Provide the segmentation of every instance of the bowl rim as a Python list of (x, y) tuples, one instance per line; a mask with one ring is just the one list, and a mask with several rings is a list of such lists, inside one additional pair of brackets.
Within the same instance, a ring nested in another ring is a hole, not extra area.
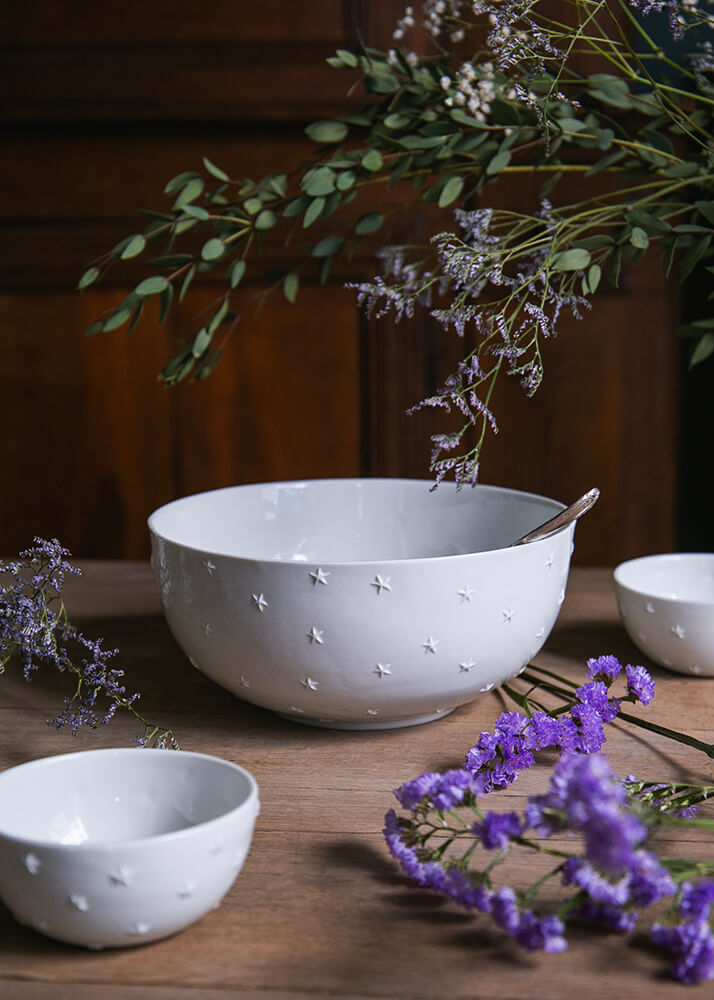
[(235, 817), (243, 812), (248, 812), (251, 819), (259, 812), (259, 786), (253, 775), (242, 766), (219, 756), (192, 751), (148, 747), (109, 747), (75, 751), (38, 758), (3, 769), (0, 773), (0, 791), (5, 774), (22, 770), (37, 770), (76, 758), (132, 756), (145, 753), (157, 753), (170, 755), (171, 759), (197, 758), (213, 763), (217, 763), (240, 774), (248, 781), (249, 792), (243, 801), (213, 818), (174, 831), (119, 840), (87, 840), (80, 844), (65, 844), (55, 841), (16, 834), (5, 830), (0, 821), (0, 839), (44, 851), (85, 852), (97, 851), (106, 853), (131, 850), (151, 844), (157, 846), (191, 838), (197, 831), (208, 829), (213, 825), (220, 825), (229, 817)]
[[(242, 556), (178, 541), (156, 529), (155, 524), (160, 515), (170, 508), (189, 500), (246, 489), (305, 486), (321, 484), (409, 484), (427, 486), (431, 492), (435, 482), (430, 479), (406, 477), (327, 477), (323, 478), (265, 481), (237, 484), (178, 497), (156, 508), (148, 517), (146, 522), (151, 535), (157, 539), (185, 550), (209, 557), (229, 560), (239, 563), (264, 563), (277, 566), (288, 566), (304, 568), (312, 562), (250, 556)], [(319, 559), (314, 562), (322, 567), (339, 568), (374, 566), (402, 566), (408, 564), (430, 564), (440, 561), (489, 556), (511, 550), (510, 544), (501, 547), (477, 551), (431, 556), (421, 556), (401, 558), (377, 558), (346, 560)], [(478, 483), (471, 488), (493, 493), (516, 495), (528, 500), (543, 501), (553, 506), (553, 515), (566, 508), (566, 504), (551, 497), (513, 487), (504, 487), (492, 484)], [(550, 542), (564, 533), (573, 531), (574, 523), (566, 525), (547, 537), (513, 548), (514, 552)], [(453, 481), (439, 483), (439, 489), (449, 489), (454, 492), (470, 487), (458, 487)]]
[(642, 563), (691, 562), (695, 563), (707, 560), (714, 562), (714, 553), (708, 552), (674, 552), (670, 553), (655, 553), (626, 560), (614, 568), (613, 575), (616, 587), (642, 597), (653, 599), (672, 606), (688, 606), (693, 608), (710, 609), (714, 606), (714, 599), (708, 601), (664, 596), (647, 589), (636, 587), (623, 580), (623, 575), (631, 565)]

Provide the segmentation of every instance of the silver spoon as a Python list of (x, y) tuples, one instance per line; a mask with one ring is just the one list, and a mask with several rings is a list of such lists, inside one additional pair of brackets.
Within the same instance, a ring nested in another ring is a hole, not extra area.
[(511, 543), (511, 547), (527, 543), (547, 537), (579, 518), (593, 506), (600, 496), (599, 488), (593, 488), (569, 506), (550, 519)]

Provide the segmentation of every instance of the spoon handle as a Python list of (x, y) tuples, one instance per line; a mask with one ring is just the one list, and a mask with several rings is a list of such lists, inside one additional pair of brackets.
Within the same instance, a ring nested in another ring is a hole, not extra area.
[(549, 536), (579, 518), (589, 510), (599, 498), (600, 492), (598, 488), (593, 488), (569, 506), (550, 519), (529, 532), (511, 544), (512, 547), (534, 541)]

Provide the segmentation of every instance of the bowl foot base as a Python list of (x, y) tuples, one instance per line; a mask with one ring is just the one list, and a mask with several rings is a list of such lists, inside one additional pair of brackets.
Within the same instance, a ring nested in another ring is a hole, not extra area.
[(446, 710), (427, 714), (402, 718), (394, 720), (382, 720), (376, 719), (361, 721), (352, 721), (332, 720), (321, 718), (313, 718), (308, 716), (289, 713), (275, 713), (281, 717), (297, 724), (315, 727), (339, 730), (360, 731), (383, 730), (402, 728), (420, 725), (444, 718), (453, 712), (454, 707)]

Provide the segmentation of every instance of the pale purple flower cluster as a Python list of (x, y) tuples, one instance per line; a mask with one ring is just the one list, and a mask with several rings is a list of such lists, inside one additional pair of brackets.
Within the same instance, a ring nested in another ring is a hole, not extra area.
[[(2, 669), (14, 656), (20, 661), (26, 680), (41, 665), (50, 665), (62, 672), (71, 672), (78, 676), (75, 697), (65, 699), (65, 709), (50, 723), (58, 729), (69, 725), (74, 733), (84, 724), (94, 728), (100, 720), (106, 723), (113, 717), (118, 707), (129, 707), (139, 695), (128, 695), (120, 680), (124, 671), (112, 669), (108, 662), (117, 652), (102, 648), (102, 640), (89, 639), (68, 621), (60, 595), (66, 579), (80, 572), (66, 558), (71, 554), (56, 541), (35, 538), (33, 547), (20, 553), (19, 558), (0, 566), (2, 574), (9, 577), (9, 583), (0, 586), (0, 665)], [(98, 703), (107, 699), (108, 707), (100, 709)], [(81, 658), (79, 664), (75, 664), (76, 654)]]
[(670, 968), (672, 975), (685, 984), (693, 984), (706, 980), (714, 979), (714, 937), (709, 921), (714, 903), (714, 881), (707, 880), (697, 884), (683, 883), (678, 908), (679, 916), (683, 919), (676, 927), (657, 924), (652, 928), (652, 939), (656, 945), (674, 953), (674, 960)]

